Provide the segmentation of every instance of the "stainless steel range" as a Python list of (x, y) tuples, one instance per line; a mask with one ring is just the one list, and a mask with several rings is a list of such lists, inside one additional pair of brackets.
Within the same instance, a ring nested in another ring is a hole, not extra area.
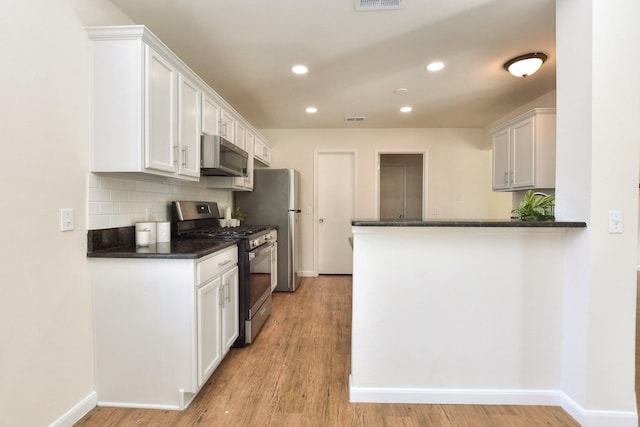
[(277, 239), (277, 233), (273, 226), (256, 225), (224, 228), (220, 227), (218, 219), (221, 218), (216, 202), (177, 201), (173, 203), (174, 227), (172, 227), (178, 238), (194, 238), (220, 240), (238, 240), (239, 296), (239, 336), (233, 347), (243, 347), (253, 341), (271, 312), (271, 296), (272, 284), (275, 280), (276, 274), (276, 254), (275, 243)]

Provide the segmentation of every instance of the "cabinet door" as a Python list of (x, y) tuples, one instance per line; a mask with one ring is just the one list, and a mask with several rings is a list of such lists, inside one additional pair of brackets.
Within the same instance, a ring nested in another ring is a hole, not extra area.
[(258, 138), (254, 138), (254, 154), (255, 158), (262, 162), (265, 160), (262, 158), (263, 150), (263, 145), (262, 141)]
[(511, 128), (511, 158), (511, 171), (512, 175), (511, 184), (511, 188), (527, 188), (535, 186), (535, 151), (534, 118), (529, 118), (518, 123)]
[(237, 189), (244, 190), (251, 190), (253, 187), (253, 146), (254, 136), (250, 131), (246, 130), (244, 138), (245, 140), (245, 145), (244, 149), (248, 152), (247, 173), (247, 177), (237, 177), (233, 178), (234, 182), (233, 186)]
[(179, 174), (198, 178), (200, 174), (200, 157), (199, 152), (200, 134), (201, 102), (200, 100), (201, 92), (197, 85), (180, 74), (179, 76), (178, 91), (179, 102), (178, 107), (178, 131), (179, 161), (178, 172)]
[(265, 143), (263, 146), (263, 155), (264, 161), (266, 165), (270, 165), (271, 163), (272, 151), (270, 146)]
[(145, 76), (145, 130), (144, 134), (145, 150), (145, 168), (169, 172), (176, 172), (177, 154), (177, 147), (175, 130), (176, 114), (176, 70), (172, 64), (148, 46), (145, 46), (145, 55), (146, 71)]
[(205, 94), (203, 94), (202, 109), (202, 132), (211, 135), (219, 135), (220, 133), (219, 127), (220, 107), (215, 101)]
[(235, 118), (225, 111), (221, 109), (220, 114), (220, 135), (224, 136), (226, 139), (235, 144)]
[(197, 289), (196, 293), (197, 317), (197, 360), (198, 386), (201, 387), (221, 361), (223, 357), (222, 342), (220, 334), (221, 326), (221, 311), (222, 297), (221, 278), (219, 276)]
[(238, 268), (237, 266), (222, 275), (223, 298), (222, 321), (222, 336), (223, 354), (225, 354), (233, 344), (239, 335), (239, 316), (238, 295), (239, 277)]
[(493, 190), (508, 189), (510, 185), (509, 152), (509, 128), (506, 128), (493, 134), (492, 138), (493, 142)]
[(246, 150), (246, 129), (243, 124), (239, 121), (236, 121), (235, 141), (235, 145), (244, 150)]

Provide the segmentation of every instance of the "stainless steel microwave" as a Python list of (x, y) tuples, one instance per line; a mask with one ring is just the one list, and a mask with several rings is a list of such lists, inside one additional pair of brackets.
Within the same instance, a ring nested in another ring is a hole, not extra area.
[(201, 137), (201, 176), (247, 176), (248, 153), (235, 145), (221, 136), (217, 135), (209, 135), (203, 133)]

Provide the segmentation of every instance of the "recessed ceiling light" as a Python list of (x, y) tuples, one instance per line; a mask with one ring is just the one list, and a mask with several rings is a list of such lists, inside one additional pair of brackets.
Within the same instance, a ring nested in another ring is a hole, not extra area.
[(412, 107), (408, 106), (405, 106), (400, 108), (400, 111), (404, 113), (407, 113), (412, 111)]
[(293, 73), (298, 74), (306, 74), (308, 71), (308, 67), (307, 67), (303, 65), (296, 65), (291, 68), (291, 69)]
[(408, 89), (404, 88), (399, 88), (395, 90), (394, 89), (394, 93), (400, 95), (402, 95), (408, 93)]
[(318, 111), (316, 107), (308, 107), (304, 110), (308, 113), (316, 113)]
[(437, 61), (435, 62), (429, 63), (426, 67), (426, 69), (433, 72), (434, 71), (438, 71), (443, 69), (445, 65), (444, 64), (443, 62)]

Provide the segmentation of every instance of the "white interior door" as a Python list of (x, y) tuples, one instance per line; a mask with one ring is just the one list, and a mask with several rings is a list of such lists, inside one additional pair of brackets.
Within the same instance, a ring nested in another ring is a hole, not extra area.
[(355, 152), (326, 152), (317, 154), (316, 183), (316, 223), (317, 249), (317, 273), (322, 274), (352, 274), (352, 251), (349, 241), (351, 234), (351, 221), (355, 215)]

